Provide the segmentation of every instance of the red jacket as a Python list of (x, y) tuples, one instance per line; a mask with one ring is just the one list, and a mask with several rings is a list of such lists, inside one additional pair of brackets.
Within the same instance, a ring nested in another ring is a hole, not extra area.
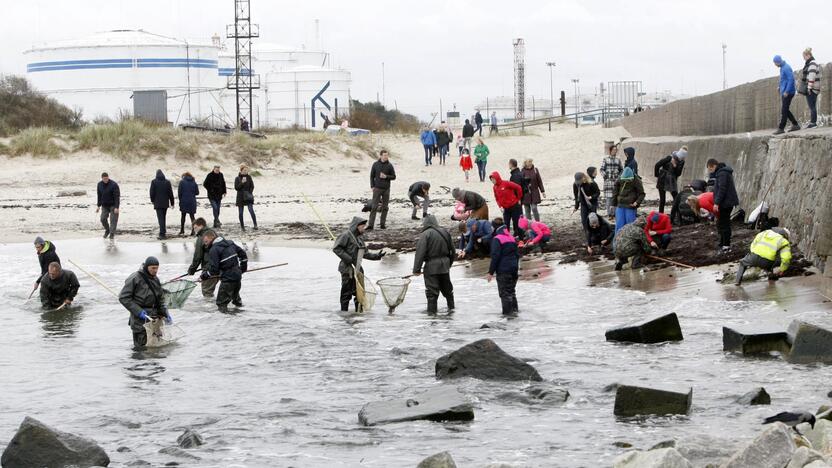
[[(657, 235), (670, 234), (672, 231), (672, 224), (668, 215), (654, 211), (651, 211), (647, 218), (647, 222), (645, 227), (645, 231), (648, 241), (652, 243), (654, 240), (650, 234), (650, 231), (655, 231)], [(652, 219), (658, 213), (659, 219), (656, 223), (652, 223)]]
[(494, 171), (491, 175), (495, 182), (493, 189), (496, 201), (499, 207), (504, 209), (513, 207), (518, 204), (519, 204), (522, 199), (523, 194), (521, 186), (513, 182), (507, 180), (503, 180), (497, 171)]
[(713, 213), (715, 217), (718, 217), (718, 212), (714, 210), (714, 192), (706, 192), (699, 195), (698, 196), (699, 205), (701, 209), (704, 209), (711, 213)]

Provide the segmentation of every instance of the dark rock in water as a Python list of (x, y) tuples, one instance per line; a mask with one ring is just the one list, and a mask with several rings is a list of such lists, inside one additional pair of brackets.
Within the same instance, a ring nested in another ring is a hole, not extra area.
[(489, 322), (484, 324), (479, 328), (482, 329), (492, 329), (505, 330), (508, 328), (506, 324), (502, 322)]
[(635, 386), (621, 385), (617, 388), (614, 410), (615, 416), (629, 417), (643, 415), (655, 415), (688, 414), (692, 400), (692, 389), (687, 393), (682, 393)]
[(630, 443), (625, 441), (617, 441), (612, 443), (613, 447), (628, 449), (633, 447), (634, 446)]
[(745, 405), (768, 405), (772, 402), (770, 396), (763, 387), (758, 387), (737, 399), (737, 403)]
[(204, 444), (202, 437), (196, 432), (189, 428), (188, 427), (177, 439), (178, 445), (182, 448), (191, 448), (200, 446)]
[(831, 391), (826, 395), (830, 398), (832, 398), (832, 391)]
[(159, 450), (158, 453), (177, 457), (182, 458), (194, 460), (199, 460), (200, 457), (191, 454), (183, 450), (178, 447), (166, 447)]
[(474, 419), (473, 407), (469, 399), (454, 387), (442, 386), (409, 398), (368, 403), (360, 410), (358, 417), (360, 423), (366, 426), (371, 426), (379, 424), (418, 420), (443, 421), (468, 421)]
[(832, 363), (832, 332), (810, 323), (795, 320), (790, 325), (787, 332), (791, 348), (790, 352), (788, 356), (788, 361), (792, 363), (812, 363), (816, 362), (825, 363)]
[(561, 403), (567, 401), (570, 395), (566, 389), (546, 384), (533, 384), (524, 390), (526, 394), (533, 399), (543, 402)]
[(782, 331), (762, 330), (756, 329), (749, 327), (741, 327), (734, 326), (730, 327), (723, 327), (723, 351), (739, 352), (746, 355), (775, 352), (779, 352), (785, 354), (789, 353), (789, 345), (786, 332)]
[(26, 416), (21, 424), (17, 432), (4, 451), (0, 460), (0, 464), (4, 468), (54, 467), (75, 466), (79, 468), (97, 466), (109, 466), (110, 460), (105, 451), (92, 440), (56, 430), (34, 419)]
[(454, 461), (450, 453), (446, 451), (431, 456), (421, 461), (417, 466), (417, 468), (456, 468), (457, 466)]
[(121, 446), (117, 448), (117, 452), (122, 453), (128, 453), (132, 451), (129, 447), (123, 446)]
[(613, 341), (651, 344), (669, 341), (682, 341), (683, 337), (677, 315), (673, 313), (642, 322), (636, 322), (631, 324), (608, 330), (605, 335), (607, 341)]
[(523, 380), (542, 381), (542, 378), (534, 367), (506, 353), (490, 339), (483, 339), (467, 345), (438, 359), (435, 366), (436, 377), (440, 379), (449, 378), (471, 377), (484, 380)]
[(138, 460), (136, 460), (129, 462), (128, 462), (126, 466), (133, 467), (149, 467), (153, 465), (151, 463), (141, 459)]

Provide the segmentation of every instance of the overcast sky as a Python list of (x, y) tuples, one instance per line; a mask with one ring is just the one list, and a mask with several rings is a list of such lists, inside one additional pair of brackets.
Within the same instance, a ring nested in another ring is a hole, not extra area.
[[(549, 97), (549, 71), (544, 62), (555, 61), (555, 93), (564, 88), (571, 95), (571, 77), (580, 79), (582, 93), (593, 92), (601, 81), (642, 80), (646, 92), (667, 90), (687, 94), (704, 94), (722, 89), (722, 42), (728, 43), (728, 81), (730, 86), (776, 74), (770, 58), (778, 52), (796, 68), (802, 66), (801, 51), (809, 44), (822, 64), (832, 59), (832, 28), (828, 28), (832, 9), (831, 0), (750, 0), (732, 1), (700, 0), (569, 0), (533, 1), (514, 0), (328, 1), (312, 0), (296, 1), (252, 0), (253, 21), (260, 24), (262, 42), (296, 45), (314, 43), (314, 18), (320, 19), (323, 47), (333, 55), (335, 65), (352, 71), (352, 96), (362, 101), (373, 100), (381, 90), (381, 62), (386, 63), (386, 104), (424, 117), (438, 110), (440, 97), (447, 109), (455, 102), (461, 110), (469, 110), (487, 96), (512, 95), (513, 38), (524, 37), (527, 51), (527, 95), (543, 98)], [(226, 24), (233, 22), (233, 0), (3, 0), (4, 25), (0, 47), (0, 73), (25, 73), (24, 49), (45, 41), (75, 38), (110, 29), (136, 28), (180, 38), (209, 38), (214, 33), (223, 33)]]

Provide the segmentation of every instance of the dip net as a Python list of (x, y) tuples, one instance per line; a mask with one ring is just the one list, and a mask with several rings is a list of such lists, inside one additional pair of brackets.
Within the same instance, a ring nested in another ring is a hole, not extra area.
[(162, 286), (164, 293), (164, 304), (170, 309), (178, 309), (182, 307), (192, 292), (195, 288), (197, 283), (189, 280), (178, 280), (163, 284)]
[(401, 304), (404, 300), (411, 280), (409, 278), (393, 277), (380, 279), (377, 283), (383, 298), (389, 310), (389, 313), (392, 314), (397, 306)]
[(175, 342), (185, 334), (183, 330), (176, 325), (165, 325), (163, 319), (155, 319), (144, 324), (147, 335), (147, 342), (145, 346), (148, 348), (156, 348), (168, 345)]
[(361, 313), (372, 310), (375, 303), (377, 292), (372, 282), (366, 280), (364, 273), (357, 269), (355, 269), (356, 285), (356, 298), (359, 304), (360, 308), (359, 312)]

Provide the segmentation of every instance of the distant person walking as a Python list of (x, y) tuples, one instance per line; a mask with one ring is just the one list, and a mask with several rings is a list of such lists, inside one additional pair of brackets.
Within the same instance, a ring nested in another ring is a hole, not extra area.
[(478, 173), (480, 182), (484, 182), (486, 178), (486, 170), (487, 162), (490, 151), (487, 145), (483, 142), (482, 138), (477, 138), (477, 145), (474, 150), (475, 161), (478, 168)]
[(443, 125), (442, 125), (437, 132), (436, 135), (438, 149), (440, 160), (440, 165), (445, 165), (451, 139), (448, 129)]
[(817, 126), (817, 101), (821, 88), (821, 69), (815, 60), (811, 47), (807, 47), (803, 52), (803, 56), (805, 63), (801, 75), (801, 84), (798, 89), (799, 93), (805, 95), (810, 112), (810, 121), (805, 128), (813, 128)]
[(215, 165), (210, 173), (206, 177), (202, 185), (206, 190), (208, 198), (212, 208), (213, 216), (213, 228), (220, 228), (222, 224), (219, 219), (222, 199), (227, 192), (226, 183), (223, 174), (219, 165)]
[(776, 135), (784, 133), (787, 121), (791, 122), (792, 125), (788, 131), (793, 131), (800, 130), (799, 124), (790, 110), (790, 105), (796, 90), (793, 70), (789, 64), (785, 62), (780, 55), (775, 55), (773, 59), (774, 65), (780, 68), (779, 92), (781, 99), (781, 118), (777, 130), (773, 133)]
[(432, 165), (432, 159), (433, 151), (436, 145), (436, 137), (432, 130), (426, 127), (422, 131), (420, 137), (421, 143), (422, 143), (425, 155), (425, 166)]
[(535, 221), (540, 221), (538, 206), (545, 195), (545, 190), (539, 170), (534, 166), (533, 159), (529, 158), (524, 161), (524, 165), (521, 172), (526, 190), (524, 194), (522, 203), (526, 219), (532, 219)]
[(475, 134), (474, 127), (471, 125), (470, 120), (466, 119), (462, 131), (462, 135), (463, 139), (464, 147), (469, 149), (469, 152), (471, 149), (471, 140)]
[(712, 158), (707, 161), (707, 169), (712, 175), (715, 181), (713, 194), (714, 200), (714, 212), (718, 213), (717, 228), (720, 239), (720, 253), (730, 252), (731, 239), (732, 235), (731, 224), (731, 215), (733, 208), (739, 205), (739, 200), (733, 176), (733, 168)]
[(476, 126), (476, 130), (479, 134), (480, 138), (482, 135), (482, 130), (483, 118), (479, 110), (477, 110), (474, 117), (475, 122)]
[(458, 134), (456, 141), (457, 146), (458, 148), (458, 152), (459, 156), (461, 156), (464, 148), (464, 140), (462, 136)]
[(459, 164), (464, 173), (465, 181), (468, 182), (469, 180), (469, 173), (473, 166), (473, 165), (469, 150), (468, 148), (464, 148), (461, 155)]
[(247, 208), (253, 223), (253, 228), (256, 232), (258, 228), (256, 217), (253, 206), (254, 202), (253, 192), (254, 190), (254, 184), (248, 168), (245, 164), (241, 164), (239, 170), (239, 174), (235, 179), (234, 186), (237, 193), (236, 198), (236, 205), (238, 208), (238, 216), (241, 229), (245, 233), (244, 214), (244, 208)]
[(389, 154), (387, 150), (383, 149), (379, 153), (379, 158), (372, 166), (370, 173), (370, 186), (373, 194), (372, 199), (371, 210), (367, 230), (373, 230), (377, 212), (381, 211), (380, 224), (380, 229), (386, 229), (386, 218), (387, 218), (391, 181), (396, 179), (395, 168), (389, 160)]
[(186, 215), (189, 216), (191, 223), (191, 231), (190, 235), (194, 236), (194, 229), (193, 224), (195, 220), (195, 215), (197, 207), (197, 195), (199, 195), (199, 187), (190, 172), (185, 172), (182, 176), (177, 190), (181, 215), (179, 236), (184, 235), (184, 231)]
[(100, 221), (104, 228), (104, 238), (114, 239), (118, 223), (120, 202), (120, 190), (116, 181), (110, 179), (107, 172), (101, 173), (101, 180), (97, 186), (97, 206), (96, 213), (101, 212)]
[(624, 169), (621, 161), (617, 156), (617, 147), (610, 142), (608, 142), (610, 145), (607, 150), (607, 154), (603, 159), (600, 167), (600, 171), (604, 180), (604, 194), (608, 216), (611, 218), (616, 218), (616, 206), (613, 202), (617, 195), (615, 189), (615, 185)]
[(496, 112), (492, 112), (491, 116), (490, 117), (490, 127), (489, 136), (493, 133), (498, 133), (498, 120), (496, 114)]
[(157, 239), (162, 240), (166, 239), (166, 213), (169, 207), (173, 208), (175, 205), (175, 199), (170, 181), (166, 179), (161, 169), (156, 171), (156, 176), (150, 185), (149, 196), (157, 215), (157, 219), (159, 226), (159, 234)]

